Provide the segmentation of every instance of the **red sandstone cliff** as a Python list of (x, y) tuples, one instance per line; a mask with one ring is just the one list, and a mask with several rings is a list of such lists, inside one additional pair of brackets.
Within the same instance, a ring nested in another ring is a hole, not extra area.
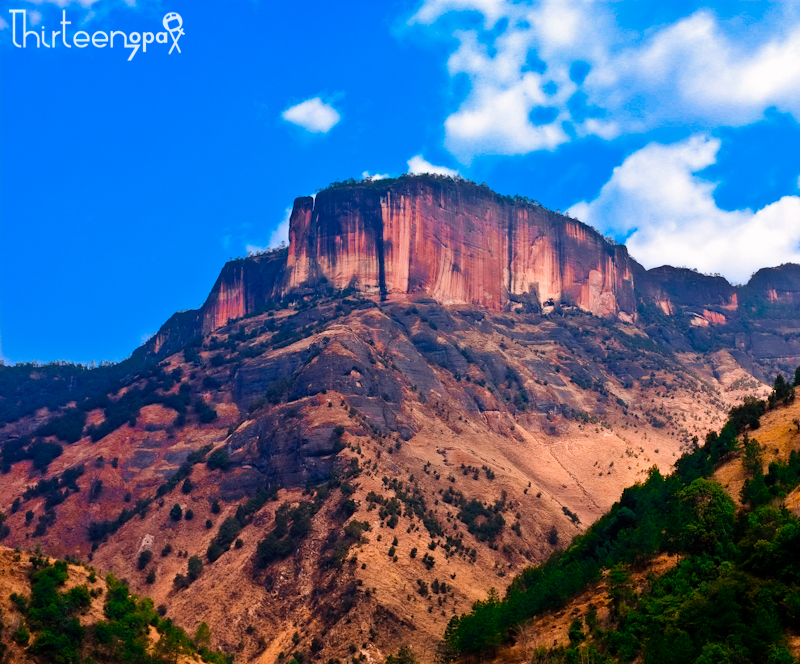
[(296, 199), (290, 222), (290, 242), (284, 290), (317, 286), (324, 278), (337, 289), (353, 285), (366, 292), (391, 298), (422, 293), (444, 304), (467, 304), (500, 310), (512, 301), (529, 300), (537, 305), (551, 300), (577, 306), (598, 315), (632, 314), (635, 308), (630, 260), (624, 247), (611, 246), (592, 228), (538, 206), (510, 201), (482, 187), (450, 180), (421, 177), (405, 179), (382, 186), (371, 184), (322, 191), (314, 200), (309, 197)]
[(591, 227), (531, 203), (498, 195), (484, 186), (437, 176), (405, 176), (395, 180), (359, 183), (326, 189), (315, 197), (297, 198), (290, 218), (289, 249), (226, 263), (203, 308), (174, 315), (143, 350), (165, 356), (192, 340), (284, 297), (313, 291), (323, 285), (341, 289), (352, 286), (369, 295), (394, 300), (424, 295), (446, 305), (471, 305), (496, 310), (519, 306), (534, 312), (549, 304), (573, 305), (600, 316), (615, 316), (632, 322), (639, 303), (654, 305), (668, 317), (682, 312), (695, 325), (722, 325), (737, 312), (742, 300), (800, 309), (800, 266), (788, 265), (760, 270), (746, 287), (735, 287), (723, 279), (667, 266), (647, 271), (629, 256), (625, 247), (612, 245)]

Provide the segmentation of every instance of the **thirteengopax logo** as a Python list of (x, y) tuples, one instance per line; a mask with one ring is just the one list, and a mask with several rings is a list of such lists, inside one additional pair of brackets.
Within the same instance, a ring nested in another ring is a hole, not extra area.
[[(91, 36), (85, 31), (76, 31), (70, 39), (67, 35), (67, 26), (73, 22), (66, 20), (66, 10), (62, 11), (61, 31), (51, 31), (49, 44), (47, 40), (47, 31), (43, 25), (40, 33), (35, 30), (27, 30), (26, 10), (9, 10), (13, 17), (12, 39), (15, 48), (28, 48), (28, 39), (31, 38), (31, 48), (35, 39), (36, 48), (55, 48), (58, 43), (57, 38), (61, 35), (61, 42), (65, 48), (86, 48), (90, 44), (96, 48), (115, 47), (115, 37), (117, 37), (116, 45), (131, 50), (128, 61), (132, 60), (140, 48), (146, 54), (148, 44), (168, 44), (170, 36), (172, 40), (169, 55), (175, 50), (181, 53), (178, 41), (184, 34), (182, 17), (173, 11), (165, 15), (162, 22), (165, 32), (135, 32), (111, 31), (110, 34), (103, 31), (96, 31)], [(17, 14), (21, 14), (21, 45), (18, 41)]]

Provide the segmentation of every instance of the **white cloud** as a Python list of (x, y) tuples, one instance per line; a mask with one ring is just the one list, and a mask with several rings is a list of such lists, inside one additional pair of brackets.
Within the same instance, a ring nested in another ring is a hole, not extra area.
[(409, 173), (414, 174), (430, 173), (450, 176), (454, 176), (458, 175), (458, 171), (446, 167), (433, 165), (424, 159), (421, 154), (415, 156), (408, 160), (408, 165)]
[(704, 136), (695, 136), (684, 141), (669, 145), (652, 143), (627, 157), (614, 171), (611, 178), (594, 201), (578, 203), (569, 210), (570, 214), (607, 232), (623, 235), (632, 232), (626, 243), (632, 256), (648, 268), (669, 264), (693, 267), (707, 273), (719, 272), (735, 282), (745, 282), (754, 271), (762, 267), (800, 261), (800, 197), (787, 196), (755, 212), (749, 209), (729, 211), (718, 208), (713, 196), (716, 184), (697, 177), (695, 173), (715, 163), (721, 141)]
[(443, 14), (452, 11), (476, 11), (484, 15), (487, 29), (491, 29), (498, 20), (507, 14), (509, 4), (504, 0), (427, 0), (414, 16), (410, 19), (409, 23), (419, 23), (429, 25), (436, 21)]
[[(409, 22), (430, 26), (446, 13), (453, 13), (456, 23), (463, 12), (466, 26), (469, 12), (482, 13), (486, 30), (454, 30), (459, 45), (447, 61), (451, 77), (466, 76), (470, 83), (468, 93), (458, 109), (445, 120), (446, 146), (465, 163), (480, 154), (521, 154), (537, 150), (551, 150), (577, 136), (596, 135), (608, 140), (626, 132), (640, 132), (669, 123), (708, 127), (745, 125), (760, 119), (767, 108), (774, 106), (800, 120), (800, 15), (790, 3), (776, 3), (760, 22), (729, 30), (710, 12), (704, 9), (668, 25), (651, 27), (639, 35), (618, 26), (615, 15), (622, 3), (599, 3), (588, 0), (545, 0), (514, 3), (501, 0), (426, 0)], [(583, 76), (570, 77), (572, 66), (584, 67)]]
[(362, 172), (362, 178), (365, 179), (379, 180), (389, 177), (389, 174), (371, 174), (367, 171)]
[(282, 114), (283, 119), (289, 122), (302, 127), (311, 133), (326, 133), (340, 121), (340, 114), (330, 105), (322, 101), (319, 96), (302, 102), (285, 110)]
[(276, 248), (280, 246), (282, 242), (288, 243), (289, 235), (289, 227), (292, 208), (287, 207), (283, 218), (272, 232), (266, 245), (264, 246), (254, 244), (246, 243), (246, 253), (249, 254), (261, 253), (265, 251), (269, 248)]
[(1, 16), (0, 19), (0, 31), (9, 27), (9, 25)]
[(28, 20), (32, 26), (36, 26), (40, 24), (42, 20), (42, 13), (36, 10), (31, 10), (27, 12)]
[(275, 230), (270, 234), (269, 245), (271, 247), (278, 247), (283, 241), (288, 243), (289, 235), (290, 218), (291, 216), (292, 208), (286, 208), (284, 217)]

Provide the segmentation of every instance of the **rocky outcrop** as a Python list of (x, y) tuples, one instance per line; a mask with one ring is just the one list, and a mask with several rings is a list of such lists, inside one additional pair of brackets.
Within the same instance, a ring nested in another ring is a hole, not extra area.
[(339, 289), (354, 286), (367, 293), (394, 299), (412, 295), (426, 295), (445, 305), (473, 305), (500, 311), (512, 302), (528, 302), (535, 308), (548, 301), (570, 304), (599, 315), (611, 315), (621, 311), (632, 314), (635, 308), (630, 260), (624, 247), (611, 246), (592, 228), (542, 207), (501, 197), (486, 188), (453, 180), (422, 177), (405, 179), (382, 186), (372, 183), (322, 191), (314, 200), (308, 197), (296, 199), (291, 218), (290, 243), (285, 284), (286, 291), (328, 283)]
[(637, 265), (634, 276), (637, 294), (644, 302), (657, 305), (666, 315), (671, 315), (680, 307), (689, 307), (700, 308), (712, 306), (734, 311), (738, 306), (738, 296), (737, 289), (721, 276), (710, 276), (687, 269), (667, 266), (646, 270)]
[(482, 185), (435, 176), (406, 176), (395, 180), (356, 182), (323, 190), (315, 197), (298, 197), (291, 212), (288, 249), (226, 263), (203, 308), (174, 315), (143, 350), (164, 357), (197, 336), (208, 333), (282, 298), (353, 287), (366, 296), (392, 301), (429, 299), (441, 304), (505, 311), (548, 312), (557, 305), (574, 306), (602, 317), (617, 317), (628, 322), (637, 321), (639, 306), (677, 320), (684, 316), (693, 328), (728, 326), (742, 316), (768, 318), (775, 310), (800, 312), (800, 266), (788, 265), (760, 270), (745, 287), (735, 287), (722, 277), (668, 266), (647, 270), (630, 258), (625, 247), (613, 245), (591, 227), (523, 199), (500, 196)]
[(760, 302), (766, 302), (772, 305), (782, 305), (791, 309), (800, 309), (800, 265), (790, 264), (785, 264), (778, 267), (761, 269), (753, 275), (747, 285), (743, 289), (743, 299), (752, 305), (756, 305)]
[(225, 264), (204, 305), (199, 309), (176, 313), (164, 324), (156, 335), (137, 351), (165, 357), (182, 348), (198, 336), (207, 334), (225, 325), (229, 321), (253, 313), (272, 301), (280, 300), (288, 250), (284, 249), (269, 253), (231, 261)]

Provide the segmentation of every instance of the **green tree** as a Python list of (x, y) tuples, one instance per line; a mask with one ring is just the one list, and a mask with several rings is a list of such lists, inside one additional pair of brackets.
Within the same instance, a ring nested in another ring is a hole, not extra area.
[(712, 552), (718, 542), (728, 542), (733, 531), (735, 519), (735, 505), (730, 497), (718, 483), (700, 478), (693, 481), (691, 485), (677, 494), (680, 510), (679, 527), (682, 526), (680, 536), (684, 549), (693, 553)]
[(180, 521), (183, 515), (183, 512), (180, 506), (176, 503), (171, 510), (169, 514), (170, 518), (174, 521)]
[(194, 642), (198, 650), (209, 646), (211, 641), (211, 632), (209, 627), (206, 622), (201, 622), (196, 631), (194, 637)]

